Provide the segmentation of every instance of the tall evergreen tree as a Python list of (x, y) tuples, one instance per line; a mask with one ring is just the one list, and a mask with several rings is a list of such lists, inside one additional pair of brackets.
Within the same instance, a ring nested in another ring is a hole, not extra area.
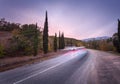
[(43, 33), (43, 49), (45, 55), (48, 51), (48, 21), (47, 12), (46, 10), (46, 15), (45, 20)]
[(118, 43), (117, 50), (120, 54), (120, 20), (118, 18)]
[(64, 47), (62, 48), (65, 48), (65, 43), (64, 32), (63, 35), (63, 45)]
[(57, 49), (57, 34), (55, 32), (54, 43), (54, 50), (56, 53)]
[(118, 37), (120, 43), (120, 20), (118, 18)]
[(118, 18), (118, 32), (114, 34), (113, 35), (112, 40), (113, 38), (113, 44), (118, 52), (120, 53), (120, 20)]
[(64, 49), (65, 45), (64, 37), (64, 33), (61, 34), (59, 31), (59, 49)]
[(59, 30), (59, 49), (61, 49), (61, 35)]
[(64, 35), (64, 33), (62, 33), (61, 38), (61, 49), (64, 49), (65, 47)]

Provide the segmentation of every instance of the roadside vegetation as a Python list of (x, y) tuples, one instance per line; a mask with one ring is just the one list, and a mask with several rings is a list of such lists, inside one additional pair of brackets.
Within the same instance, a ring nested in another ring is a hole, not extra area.
[(44, 28), (39, 27), (37, 24), (26, 24), (12, 23), (8, 21), (5, 20), (5, 18), (0, 19), (0, 50), (0, 58), (8, 57), (23, 56), (36, 56), (40, 53), (48, 54), (46, 53), (51, 52), (57, 52), (57, 50), (64, 49), (66, 45), (67, 46), (81, 46), (82, 44), (83, 43), (79, 40), (78, 40), (71, 38), (66, 38), (64, 37), (64, 33), (59, 32), (59, 36), (57, 38), (57, 33), (55, 33), (55, 36), (49, 36), (48, 27), (48, 21), (47, 10), (46, 13), (44, 25)]
[(88, 48), (100, 50), (107, 51), (115, 51), (115, 48), (112, 42), (112, 38), (108, 38), (110, 39), (98, 40), (94, 40), (86, 42), (83, 44)]
[(118, 32), (113, 34), (114, 35), (110, 38), (102, 40), (93, 40), (85, 42), (84, 41), (84, 46), (86, 46), (88, 48), (100, 50), (107, 51), (114, 51), (120, 53), (120, 21), (118, 18)]

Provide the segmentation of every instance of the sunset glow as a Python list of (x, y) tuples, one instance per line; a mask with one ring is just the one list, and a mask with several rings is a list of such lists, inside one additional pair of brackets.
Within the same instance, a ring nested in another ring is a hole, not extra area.
[(117, 19), (120, 18), (120, 7), (119, 5), (120, 1), (118, 0), (114, 0), (114, 2), (111, 0), (0, 0), (0, 11), (2, 11), (0, 14), (0, 18), (6, 18), (6, 20), (23, 24), (28, 23), (36, 23), (36, 21), (39, 25), (39, 26), (43, 28), (45, 16), (45, 12), (47, 9), (48, 13), (49, 29), (49, 35), (54, 35), (55, 32), (59, 33), (59, 30), (64, 33), (66, 37), (70, 37), (79, 39), (83, 39), (87, 38), (103, 36), (111, 36), (116, 32), (117, 28)]

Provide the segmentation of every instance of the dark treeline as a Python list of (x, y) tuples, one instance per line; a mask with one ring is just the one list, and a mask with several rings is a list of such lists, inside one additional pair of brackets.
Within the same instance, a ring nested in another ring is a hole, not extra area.
[(58, 48), (57, 41), (57, 34), (55, 32), (54, 43), (54, 51), (56, 52)]
[(61, 34), (59, 31), (59, 49), (64, 49), (65, 47), (65, 42), (64, 37), (64, 33)]
[(20, 29), (20, 24), (18, 23), (11, 23), (5, 20), (5, 18), (2, 18), (0, 21), (0, 31), (13, 31), (15, 29)]

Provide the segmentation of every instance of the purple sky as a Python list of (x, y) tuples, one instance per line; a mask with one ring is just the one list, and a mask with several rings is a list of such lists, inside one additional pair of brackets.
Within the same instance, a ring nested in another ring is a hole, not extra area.
[(46, 10), (48, 11), (49, 29), (49, 34), (53, 36), (56, 31), (58, 34), (59, 30), (63, 32), (64, 32), (66, 37), (70, 37), (79, 39), (83, 39), (88, 38), (102, 36), (112, 36), (117, 30), (117, 19), (120, 18), (120, 0), (0, 0), (0, 18), (7, 18), (5, 19), (12, 22), (23, 23), (21, 24), (28, 23), (36, 23), (36, 21), (39, 25), (39, 26), (43, 27), (44, 23), (45, 16), (45, 12)]

